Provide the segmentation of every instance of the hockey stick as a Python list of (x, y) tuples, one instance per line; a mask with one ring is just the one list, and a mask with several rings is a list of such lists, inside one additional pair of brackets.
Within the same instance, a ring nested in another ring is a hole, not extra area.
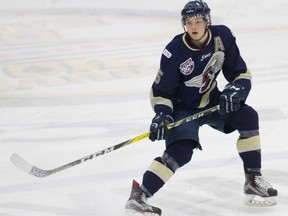
[[(139, 135), (134, 138), (104, 149), (89, 155), (66, 164), (53, 169), (48, 170), (42, 169), (32, 165), (21, 157), (21, 156), (16, 153), (12, 154), (10, 158), (11, 162), (18, 168), (23, 171), (37, 177), (46, 177), (56, 173), (67, 169), (80, 164), (89, 160), (94, 159), (94, 158), (111, 152), (121, 148), (128, 145), (135, 143), (143, 139), (147, 138), (150, 134), (150, 132), (146, 132), (146, 133)], [(167, 125), (167, 128), (170, 129), (174, 128), (191, 121), (207, 115), (212, 113), (218, 110), (219, 109), (218, 105), (213, 107), (205, 110), (187, 117)]]

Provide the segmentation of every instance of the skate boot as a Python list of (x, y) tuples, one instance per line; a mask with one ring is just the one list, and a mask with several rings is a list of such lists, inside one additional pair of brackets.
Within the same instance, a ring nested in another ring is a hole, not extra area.
[(278, 194), (277, 190), (272, 187), (262, 176), (259, 172), (255, 174), (246, 174), (246, 179), (244, 187), (244, 192), (246, 195), (244, 202), (246, 205), (255, 206), (270, 206), (278, 204), (275, 198)]
[(150, 205), (147, 202), (147, 197), (139, 185), (139, 183), (134, 180), (133, 181), (131, 194), (125, 206), (126, 214), (127, 215), (143, 215), (160, 216), (161, 214), (161, 209)]

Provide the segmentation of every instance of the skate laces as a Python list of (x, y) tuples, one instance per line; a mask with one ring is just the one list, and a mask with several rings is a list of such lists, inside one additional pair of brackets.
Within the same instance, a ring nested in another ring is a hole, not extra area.
[(132, 195), (133, 198), (131, 199), (134, 200), (141, 205), (145, 206), (149, 206), (147, 197), (144, 192), (142, 192), (139, 188), (136, 192), (135, 190), (133, 197)]
[(269, 190), (267, 189), (272, 188), (271, 184), (270, 184), (265, 180), (263, 176), (255, 176), (254, 181), (256, 185), (264, 189)]
[(141, 200), (144, 204), (148, 204), (148, 200), (146, 195), (144, 194), (146, 193), (142, 193), (140, 197)]

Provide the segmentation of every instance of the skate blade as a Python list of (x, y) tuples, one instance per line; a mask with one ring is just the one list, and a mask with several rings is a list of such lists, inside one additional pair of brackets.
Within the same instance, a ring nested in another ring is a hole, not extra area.
[(159, 214), (150, 212), (138, 212), (134, 210), (130, 209), (125, 209), (125, 216), (144, 216), (142, 215), (147, 216), (159, 216)]
[(273, 206), (277, 204), (277, 202), (275, 198), (273, 197), (261, 197), (257, 195), (249, 195), (247, 194), (244, 199), (244, 204), (250, 206), (257, 206), (261, 207), (268, 206)]

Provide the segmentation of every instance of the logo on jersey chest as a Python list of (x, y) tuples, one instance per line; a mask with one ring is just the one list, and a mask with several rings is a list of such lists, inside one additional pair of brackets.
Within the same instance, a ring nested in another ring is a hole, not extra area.
[(202, 55), (200, 62), (201, 61), (202, 61), (206, 59), (207, 58), (211, 57), (211, 51), (210, 53)]
[(200, 75), (192, 77), (190, 80), (184, 82), (187, 87), (194, 87), (199, 88), (199, 93), (203, 93), (207, 91), (210, 87), (217, 73), (222, 67), (224, 60), (224, 53), (220, 51), (218, 51), (214, 53)]
[(179, 68), (181, 73), (184, 75), (188, 75), (192, 73), (194, 69), (195, 64), (191, 57), (190, 58), (186, 60), (186, 61), (181, 64), (180, 63), (180, 68)]

